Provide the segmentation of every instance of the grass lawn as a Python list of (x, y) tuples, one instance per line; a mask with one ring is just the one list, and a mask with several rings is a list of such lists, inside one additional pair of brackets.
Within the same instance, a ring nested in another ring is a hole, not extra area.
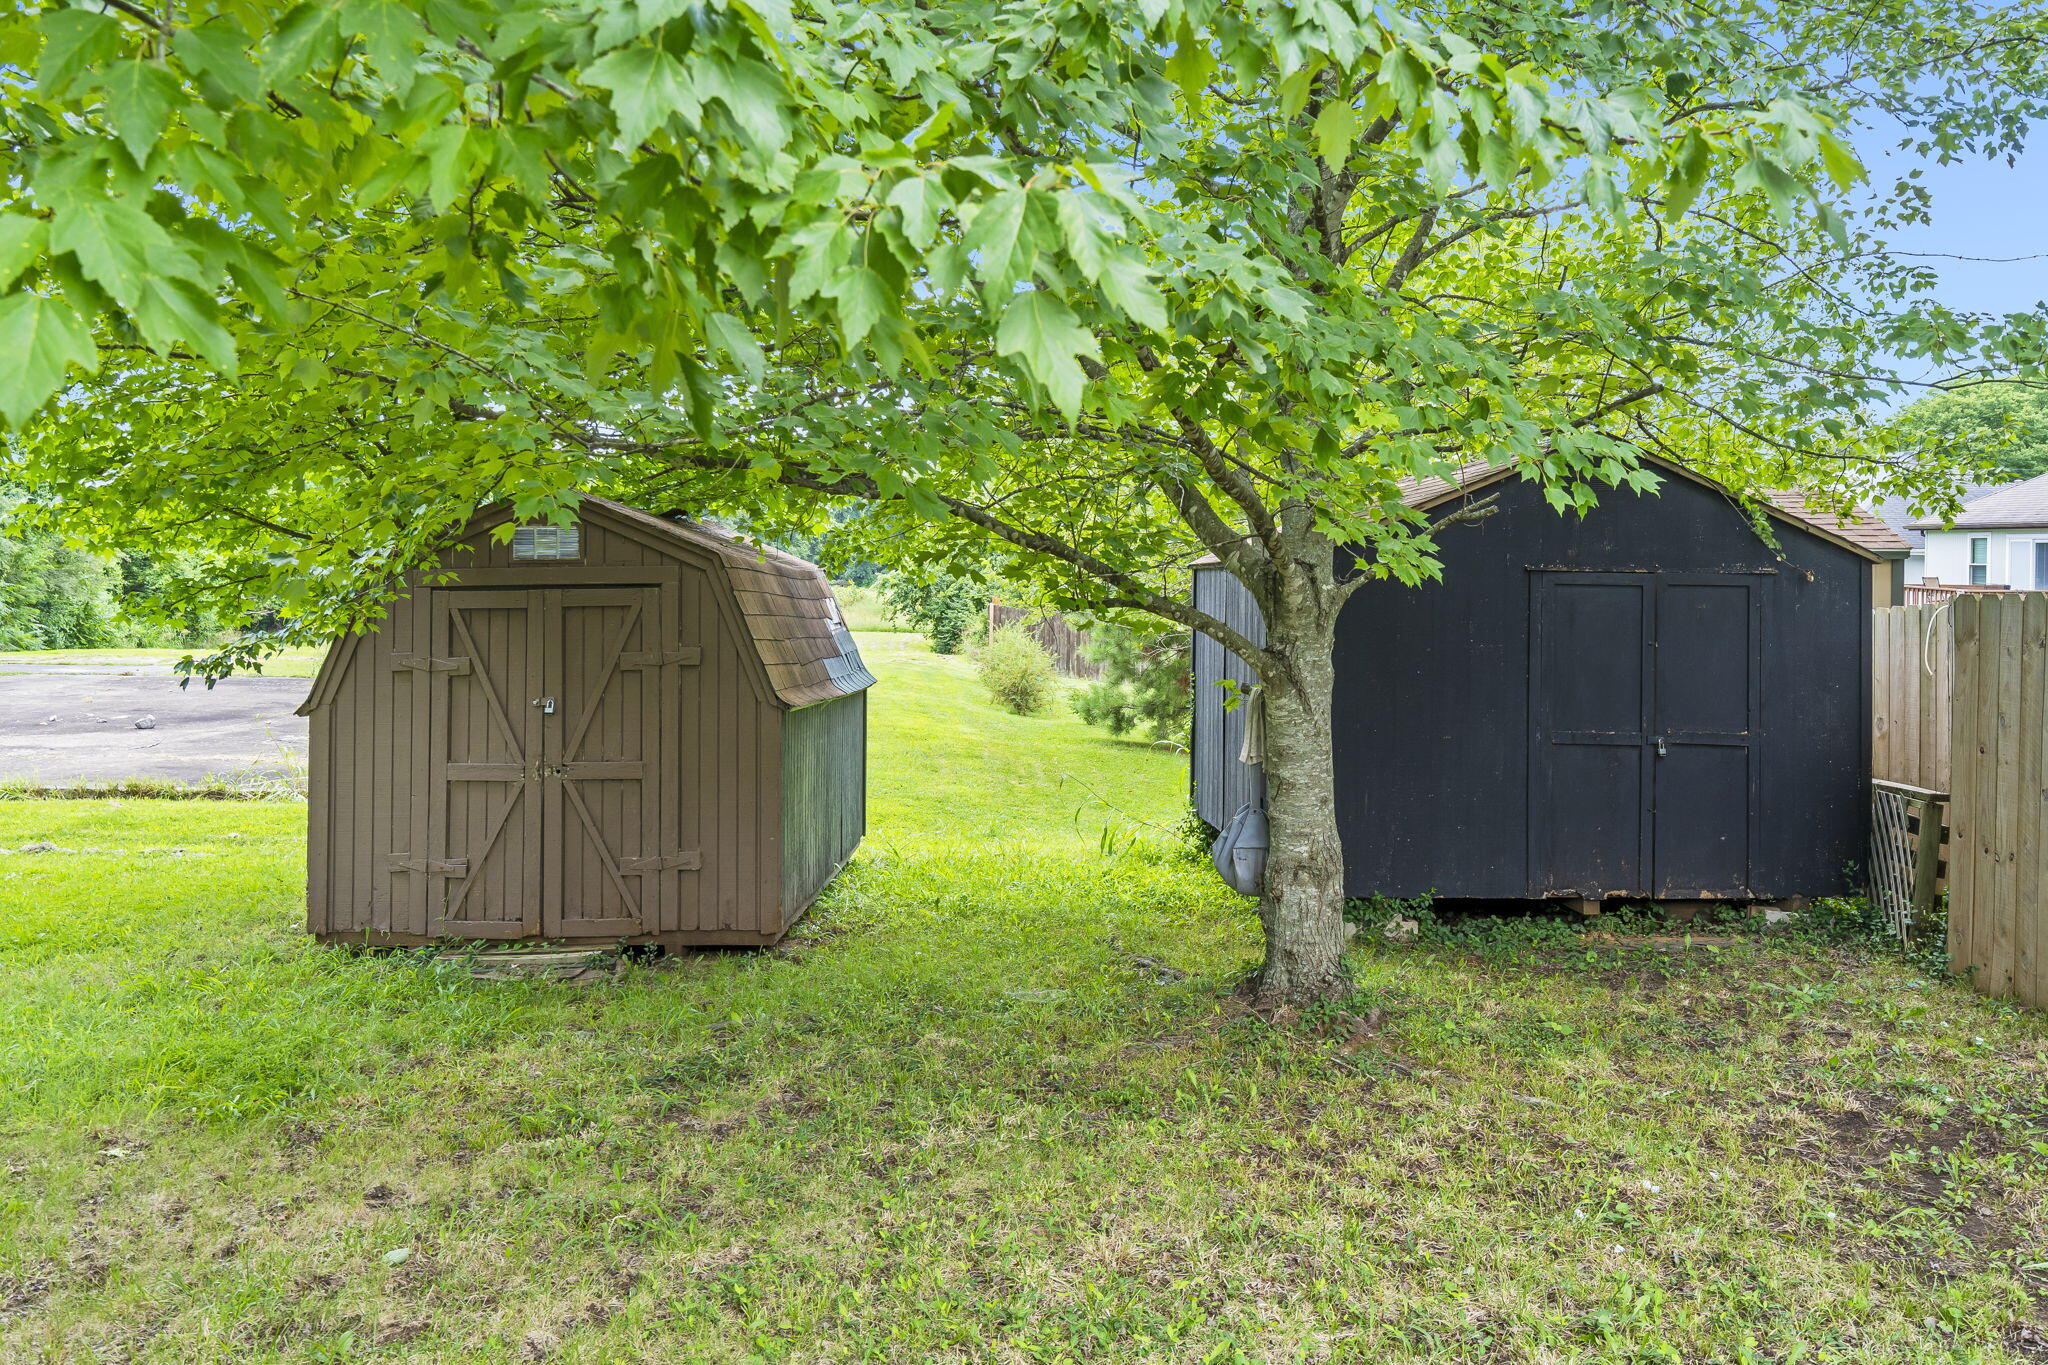
[[(205, 649), (179, 648), (121, 648), (92, 650), (0, 651), (0, 675), (11, 671), (15, 665), (76, 664), (118, 669), (139, 664), (155, 666), (174, 665), (181, 659), (204, 655)], [(262, 672), (265, 676), (312, 678), (326, 652), (321, 648), (293, 648), (282, 651), (264, 664)]]
[(317, 949), (298, 934), (302, 807), (274, 803), (30, 802), (0, 804), (0, 846), (45, 839), (76, 852), (0, 855), (0, 1360), (199, 1362), (1194, 1361), (2031, 1362), (2048, 1349), (2048, 1025), (1879, 956), (1791, 936), (1674, 953), (1615, 947), (1557, 920), (1432, 927), (1412, 944), (1364, 934), (1351, 959), (1360, 993), (1341, 1013), (1275, 1022), (1243, 1013), (1229, 993), (1257, 949), (1245, 904), (1149, 829), (1177, 818), (1180, 760), (1086, 732), (1068, 715), (1010, 719), (980, 700), (967, 667), (902, 638), (862, 641), (875, 670), (873, 835), (865, 853), (783, 949), (641, 964), (600, 987), (476, 981), (421, 958)]

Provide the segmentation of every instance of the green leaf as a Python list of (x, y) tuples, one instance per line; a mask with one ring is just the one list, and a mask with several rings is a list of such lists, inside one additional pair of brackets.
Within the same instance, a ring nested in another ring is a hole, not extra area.
[(1073, 312), (1050, 293), (1036, 290), (1014, 295), (1004, 312), (997, 330), (997, 352), (1002, 355), (1015, 356), (1029, 376), (1043, 386), (1069, 424), (1077, 417), (1085, 385), (1085, 374), (1077, 359), (1082, 356), (1100, 358), (1100, 348), (1094, 336), (1080, 325)]
[(768, 67), (751, 59), (727, 63), (723, 59), (705, 63), (700, 69), (701, 93), (707, 101), (714, 98), (723, 104), (746, 139), (760, 152), (779, 151), (788, 130), (782, 110), (784, 94), (780, 78)]
[(1176, 36), (1175, 51), (1165, 64), (1165, 75), (1178, 86), (1187, 100), (1192, 103), (1200, 98), (1215, 68), (1215, 60), (1207, 42), (1202, 39), (1184, 16)]
[(1106, 260), (1098, 284), (1107, 300), (1141, 326), (1156, 331), (1163, 331), (1168, 327), (1169, 317), (1164, 295), (1142, 260), (1134, 252), (1123, 250), (1115, 253)]
[(1711, 145), (1699, 129), (1693, 128), (1669, 161), (1669, 169), (1664, 189), (1665, 202), (1664, 213), (1667, 220), (1674, 221), (1684, 214), (1705, 186), (1712, 159)]
[(1069, 192), (1056, 195), (1056, 217), (1065, 238), (1069, 257), (1090, 282), (1097, 281), (1107, 265), (1112, 243), (1097, 215), (1095, 197)]
[(172, 37), (172, 51), (185, 65), (210, 77), (234, 96), (252, 104), (263, 102), (265, 89), (260, 68), (248, 49), (247, 39), (232, 25), (217, 18), (198, 28), (179, 27)]
[(623, 140), (637, 144), (677, 113), (693, 125), (702, 107), (681, 64), (659, 47), (641, 46), (617, 50), (587, 67), (581, 76), (585, 84), (612, 92), (610, 102)]
[(145, 282), (154, 278), (175, 277), (198, 281), (197, 266), (189, 252), (172, 238), (157, 221), (125, 199), (82, 197), (60, 207), (51, 224), (49, 242), (51, 251), (73, 253), (82, 273), (128, 310), (136, 308), (145, 291)]
[(120, 139), (138, 165), (144, 165), (168, 123), (169, 111), (182, 95), (173, 76), (158, 63), (136, 59), (116, 63), (100, 83), (106, 94), (108, 115)]
[(936, 235), (942, 203), (943, 191), (929, 179), (920, 175), (914, 175), (897, 182), (884, 201), (901, 213), (904, 238), (910, 246), (921, 251), (930, 245)]
[(219, 370), (231, 376), (236, 370), (236, 347), (232, 337), (218, 320), (218, 309), (212, 297), (185, 280), (152, 279), (134, 312), (138, 328), (158, 353), (168, 353), (184, 345)]
[(470, 159), (466, 154), (469, 146), (469, 129), (462, 124), (445, 124), (433, 129), (418, 141), (417, 150), (425, 156), (428, 168), (428, 198), (438, 210), (445, 212), (460, 200), (469, 177)]
[(717, 348), (733, 360), (752, 383), (759, 384), (765, 378), (766, 366), (765, 357), (751, 330), (739, 319), (729, 314), (721, 312), (712, 314), (707, 318), (707, 333)]
[(828, 292), (838, 302), (841, 333), (849, 350), (857, 347), (883, 317), (894, 311), (895, 301), (893, 292), (880, 274), (868, 266), (857, 266), (840, 274)]
[(1819, 149), (1824, 168), (1838, 189), (1850, 190), (1865, 178), (1865, 169), (1852, 147), (1843, 139), (1831, 132), (1825, 132), (1819, 137)]
[(285, 84), (306, 72), (313, 62), (321, 43), (332, 34), (338, 12), (326, 3), (303, 3), (292, 9), (272, 31), (262, 56), (262, 76), (266, 85), (273, 88)]
[(1028, 194), (1022, 190), (1005, 190), (984, 201), (976, 212), (965, 238), (966, 249), (980, 252), (980, 273), (991, 291), (999, 294), (1027, 272), (1018, 258), (1030, 255), (1028, 251), (1020, 252)]
[(0, 300), (0, 416), (18, 429), (65, 384), (69, 368), (74, 365), (88, 372), (96, 368), (97, 358), (90, 332), (68, 305), (61, 300), (24, 292)]
[(419, 48), (427, 34), (411, 7), (396, 0), (352, 0), (343, 12), (342, 22), (359, 34), (372, 66), (402, 100), (409, 93), (416, 80)]
[(7, 289), (43, 252), (47, 238), (47, 227), (43, 221), (12, 213), (0, 213), (0, 289)]
[(1328, 166), (1341, 167), (1348, 156), (1349, 149), (1361, 126), (1356, 112), (1347, 101), (1337, 100), (1325, 105), (1318, 114), (1313, 127), (1320, 157)]
[(36, 92), (46, 98), (59, 98), (82, 73), (113, 59), (118, 50), (121, 33), (120, 25), (106, 14), (80, 8), (60, 8), (46, 13), (37, 24), (44, 41), (37, 67)]

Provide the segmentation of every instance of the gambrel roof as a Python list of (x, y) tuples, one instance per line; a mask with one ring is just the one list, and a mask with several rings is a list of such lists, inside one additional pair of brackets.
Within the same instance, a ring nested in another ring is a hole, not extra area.
[(787, 706), (798, 707), (850, 694), (874, 684), (844, 623), (828, 578), (817, 566), (769, 545), (751, 542), (677, 515), (658, 516), (601, 497), (585, 495), (581, 506), (601, 508), (618, 518), (716, 556), (776, 694)]
[[(584, 494), (577, 509), (582, 517), (612, 524), (683, 552), (679, 557), (705, 563), (729, 594), (777, 702), (792, 709), (863, 691), (874, 683), (844, 622), (828, 579), (815, 565), (773, 547), (751, 542), (683, 517), (654, 515), (603, 497)], [(300, 712), (308, 715), (331, 697), (358, 637), (350, 635), (332, 647)], [(457, 539), (465, 539), (507, 518), (503, 505), (479, 513)]]

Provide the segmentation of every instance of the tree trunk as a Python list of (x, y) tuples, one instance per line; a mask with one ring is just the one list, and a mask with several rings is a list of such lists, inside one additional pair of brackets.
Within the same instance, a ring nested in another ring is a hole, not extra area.
[(1343, 913), (1343, 860), (1335, 816), (1332, 735), (1333, 652), (1336, 615), (1342, 599), (1326, 571), (1297, 576), (1268, 615), (1265, 647), (1283, 666), (1261, 682), (1264, 711), (1266, 800), (1270, 837), (1260, 907), (1267, 956), (1249, 990), (1260, 1006), (1301, 1005), (1346, 994), (1349, 987), (1341, 956), (1347, 938)]

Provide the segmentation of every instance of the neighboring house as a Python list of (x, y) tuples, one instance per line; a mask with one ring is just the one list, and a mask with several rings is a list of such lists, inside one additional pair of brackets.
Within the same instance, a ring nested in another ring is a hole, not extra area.
[[(1894, 496), (1877, 504), (1870, 510), (1909, 545), (1910, 551), (1903, 565), (1902, 579), (1906, 585), (1921, 585), (1926, 578), (1925, 533), (1920, 527), (1925, 521), (1906, 497)], [(1965, 486), (1963, 496), (1964, 503), (2008, 486), (2004, 483), (1985, 483)]]
[(1929, 584), (2034, 590), (2048, 588), (2048, 473), (2028, 480), (1997, 487), (1966, 499), (1961, 511), (1946, 526), (1939, 518), (1922, 518), (1910, 523), (1910, 530), (1924, 535), (1922, 581)]

